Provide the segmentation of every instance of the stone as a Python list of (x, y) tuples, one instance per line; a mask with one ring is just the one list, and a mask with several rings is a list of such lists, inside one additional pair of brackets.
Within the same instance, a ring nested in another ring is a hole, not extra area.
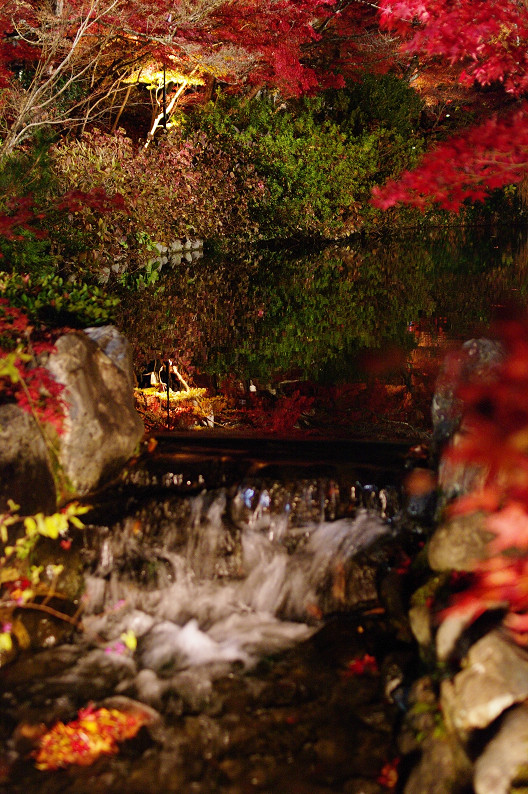
[(439, 627), (435, 637), (436, 654), (439, 661), (447, 661), (455, 651), (457, 642), (463, 633), (472, 623), (481, 607), (476, 601), (473, 611), (468, 609), (460, 612), (455, 612), (444, 617)]
[(62, 468), (74, 491), (79, 495), (85, 495), (117, 474), (133, 453), (144, 432), (143, 424), (135, 409), (129, 378), (89, 336), (82, 332), (73, 332), (62, 336), (56, 342), (56, 351), (48, 357), (47, 367), (58, 382), (64, 385), (67, 408), (67, 416), (64, 433), (59, 438), (60, 449), (59, 457)]
[[(410, 762), (412, 768), (407, 780), (402, 788), (405, 794), (460, 794), (467, 791), (472, 774), (472, 766), (464, 749), (455, 736), (444, 729), (444, 724), (438, 702), (435, 683), (430, 676), (423, 676), (410, 685), (408, 696), (408, 707), (404, 714), (397, 738), (397, 746), (399, 753), (403, 756), (401, 770)], [(415, 757), (419, 752), (419, 760), (415, 761)]]
[(423, 648), (429, 647), (432, 643), (432, 622), (430, 610), (425, 604), (411, 607), (408, 614), (410, 626), (412, 633), (419, 645)]
[[(437, 508), (440, 512), (447, 504), (460, 496), (479, 489), (483, 487), (488, 473), (488, 468), (482, 465), (473, 464), (466, 461), (454, 461), (444, 454), (438, 465), (438, 479), (439, 495), (437, 503)], [(451, 448), (456, 448), (464, 439), (463, 433), (456, 432), (451, 440)]]
[(20, 508), (20, 515), (31, 515), (38, 512), (53, 513), (56, 506), (56, 492), (50, 457), (40, 428), (32, 416), (16, 405), (8, 404), (0, 406), (0, 512), (8, 510), (7, 500), (12, 499)]
[(124, 373), (131, 388), (133, 388), (137, 385), (134, 371), (132, 347), (124, 335), (120, 333), (116, 327), (111, 325), (96, 327), (92, 327), (84, 329), (84, 333), (97, 344), (118, 368)]
[(469, 650), (464, 667), (452, 680), (443, 680), (441, 687), (441, 703), (447, 726), (464, 735), (473, 730), (487, 727), (509, 707), (528, 698), (528, 654), (498, 630), (494, 630), (477, 641)]
[(485, 338), (467, 340), (459, 349), (447, 355), (438, 376), (432, 402), (431, 411), (433, 426), (433, 437), (437, 444), (441, 444), (450, 439), (461, 423), (463, 408), (463, 404), (457, 395), (458, 390), (462, 384), (475, 380), (486, 380), (493, 376), (494, 369), (500, 364), (504, 357), (503, 349), (499, 342)]
[(404, 794), (461, 794), (469, 789), (467, 787), (470, 780), (470, 765), (458, 746), (447, 737), (436, 737), (430, 736), (423, 742), (421, 759), (411, 772), (404, 788)]
[(455, 517), (441, 525), (434, 533), (428, 546), (428, 562), (433, 571), (446, 571), (450, 570), (471, 571), (476, 561), (484, 559), (487, 555), (487, 543), (494, 536), (483, 528), (484, 514), (478, 512)]
[(434, 684), (430, 676), (423, 676), (412, 683), (409, 688), (407, 703), (407, 708), (404, 712), (400, 729), (397, 736), (397, 748), (400, 755), (404, 756), (412, 754), (421, 749), (424, 738), (432, 735), (438, 727), (440, 713)]
[(510, 785), (522, 769), (524, 779), (527, 771), (528, 755), (528, 705), (519, 705), (507, 712), (501, 722), (498, 732), (485, 748), (483, 752), (477, 760), (474, 769), (474, 784), (475, 794), (508, 794), (511, 790)]

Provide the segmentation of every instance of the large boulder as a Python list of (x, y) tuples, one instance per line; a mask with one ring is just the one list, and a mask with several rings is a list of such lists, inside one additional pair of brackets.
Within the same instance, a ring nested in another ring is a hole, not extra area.
[(137, 384), (133, 364), (133, 357), (131, 345), (126, 338), (115, 326), (109, 325), (104, 326), (85, 328), (83, 332), (98, 345), (111, 360), (117, 368), (121, 370), (125, 376), (131, 388), (134, 388)]
[(96, 342), (83, 332), (71, 332), (60, 337), (55, 344), (56, 352), (50, 355), (46, 366), (58, 382), (64, 385), (67, 410), (65, 429), (59, 440), (59, 459), (63, 472), (76, 494), (84, 495), (116, 475), (132, 454), (144, 432), (143, 424), (135, 409), (131, 387), (132, 375), (127, 369), (126, 356), (123, 360), (123, 368), (118, 367)]
[(20, 508), (21, 513), (27, 515), (39, 512), (52, 513), (56, 506), (56, 494), (51, 461), (41, 430), (33, 417), (14, 404), (0, 405), (0, 512), (5, 512), (8, 507), (8, 499), (13, 500)]

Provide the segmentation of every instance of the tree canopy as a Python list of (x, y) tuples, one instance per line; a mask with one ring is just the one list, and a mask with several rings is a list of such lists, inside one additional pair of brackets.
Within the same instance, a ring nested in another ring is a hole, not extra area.
[(283, 96), (297, 96), (323, 87), (343, 85), (343, 76), (369, 59), (380, 62), (380, 53), (387, 57), (386, 37), (379, 35), (374, 8), (357, 0), (213, 0), (52, 0), (5, 0), (0, 11), (0, 132), (4, 156), (40, 127), (82, 127), (111, 113), (117, 116), (131, 91), (131, 75), (140, 83), (142, 71), (167, 69), (180, 75), (180, 79), (166, 82), (170, 95), (186, 86), (204, 85), (217, 78), (234, 89), (265, 86), (278, 88)]
[(457, 135), (439, 144), (426, 154), (419, 166), (374, 191), (374, 203), (383, 209), (401, 202), (424, 209), (434, 202), (446, 209), (458, 211), (465, 199), (484, 200), (493, 189), (520, 182), (526, 178), (528, 161), (528, 105), (524, 98), (528, 85), (528, 5), (526, 0), (511, 0), (507, 3), (494, 0), (430, 0), (426, 4), (420, 0), (380, 0), (380, 25), (402, 36), (401, 50), (411, 58), (418, 58), (424, 66), (441, 59), (452, 67), (460, 83), (467, 86), (476, 86), (484, 100), (489, 89), (500, 89), (503, 95), (500, 111), (489, 112), (482, 101), (480, 118)]
[[(81, 131), (96, 124), (109, 131), (115, 130), (133, 90), (151, 114), (147, 127), (150, 139), (178, 102), (206, 100), (216, 80), (233, 92), (252, 93), (265, 86), (286, 99), (340, 85), (364, 71), (392, 71), (408, 77), (417, 63), (420, 70), (446, 63), (460, 85), (476, 87), (482, 101), (480, 108), (467, 115), (467, 128), (431, 148), (417, 168), (373, 191), (373, 203), (383, 209), (403, 202), (423, 209), (435, 202), (449, 210), (458, 210), (466, 199), (483, 200), (493, 189), (525, 180), (528, 149), (528, 107), (524, 98), (528, 84), (528, 33), (527, 0), (478, 0), (380, 0), (378, 5), (356, 0), (120, 0), (4, 0), (0, 10), (0, 162), (40, 130)], [(491, 112), (484, 101), (490, 89), (502, 92), (499, 111)]]

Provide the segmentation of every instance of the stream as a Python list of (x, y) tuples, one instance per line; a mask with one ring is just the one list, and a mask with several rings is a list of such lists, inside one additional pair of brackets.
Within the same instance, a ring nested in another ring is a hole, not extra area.
[[(408, 452), (406, 445), (344, 442), (224, 439), (166, 434), (158, 437), (155, 452), (146, 453), (115, 483), (98, 494), (75, 543), (84, 582), (82, 632), (50, 636), (49, 647), (24, 654), (1, 671), (4, 791), (15, 792), (260, 792), (382, 792), (388, 790), (394, 739), (407, 667), (415, 663), (411, 641), (395, 618), (402, 588), (398, 567), (420, 542), (420, 534), (402, 506), (401, 484)], [(103, 756), (90, 766), (41, 771), (32, 762), (32, 726), (70, 720), (89, 705), (145, 710), (150, 721), (113, 756)], [(132, 633), (138, 645), (131, 650), (121, 640)]]
[[(432, 505), (405, 499), (403, 483), (409, 469), (424, 463), (409, 450), (416, 441), (430, 438), (431, 390), (446, 344), (484, 333), (496, 309), (513, 297), (524, 302), (528, 287), (527, 249), (525, 232), (446, 229), (410, 240), (361, 240), (301, 255), (274, 251), (183, 264), (165, 273), (154, 289), (135, 294), (117, 322), (131, 340), (137, 367), (174, 358), (186, 377), (224, 396), (228, 411), (253, 394), (267, 423), (266, 400), (274, 407), (303, 387), (314, 405), (289, 437), (269, 436), (256, 424), (246, 438), (226, 422), (215, 430), (158, 434), (119, 479), (91, 497), (84, 529), (76, 534), (68, 558), (72, 592), (83, 589), (77, 605), (81, 626), (19, 608), (21, 625), (38, 625), (39, 647), (27, 647), (0, 670), (0, 791), (12, 794), (175, 792), (182, 794), (382, 794), (403, 789), (407, 770), (397, 766), (396, 735), (407, 705), (407, 685), (421, 675), (420, 659), (407, 622), (408, 597), (420, 584), (420, 558)], [(44, 770), (34, 764), (38, 740), (53, 723), (74, 721), (80, 710), (104, 707), (142, 715), (143, 727), (113, 755), (103, 755), (90, 765)]]

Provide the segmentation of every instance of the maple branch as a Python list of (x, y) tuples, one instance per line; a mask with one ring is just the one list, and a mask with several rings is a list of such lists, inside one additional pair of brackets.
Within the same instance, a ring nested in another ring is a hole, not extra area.
[[(54, 18), (51, 28), (43, 18), (40, 31), (35, 29), (35, 39), (28, 39), (20, 30), (23, 21), (13, 23), (15, 29), (25, 41), (35, 47), (40, 46), (42, 50), (30, 87), (24, 94), (24, 100), (21, 107), (17, 108), (16, 117), (3, 141), (0, 151), (0, 158), (5, 158), (36, 128), (61, 123), (71, 112), (71, 108), (59, 109), (58, 102), (68, 91), (86, 75), (93, 66), (100, 52), (100, 48), (95, 50), (95, 55), (88, 54), (88, 61), (75, 68), (74, 60), (78, 55), (82, 56), (81, 47), (92, 34), (95, 44), (100, 43), (97, 33), (93, 33), (106, 17), (117, 8), (122, 0), (113, 0), (107, 5), (103, 7), (103, 0), (91, 0), (84, 14), (80, 14), (73, 39), (69, 42), (65, 34), (72, 24), (63, 12), (60, 18)], [(47, 111), (52, 108), (56, 118), (50, 118)], [(59, 54), (65, 46), (69, 47), (63, 56)], [(57, 57), (62, 59), (57, 63)]]
[(17, 603), (16, 608), (19, 609), (24, 609), (41, 611), (51, 615), (59, 619), (69, 623), (75, 627), (79, 627), (79, 620), (78, 616), (79, 611), (72, 617), (53, 608), (43, 603), (27, 602), (25, 603)]

